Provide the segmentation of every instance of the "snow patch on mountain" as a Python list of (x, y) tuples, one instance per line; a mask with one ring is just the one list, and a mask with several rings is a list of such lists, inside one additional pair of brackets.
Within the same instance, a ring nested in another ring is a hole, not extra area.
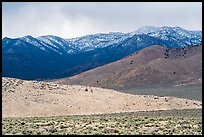
[(28, 35), (29, 36), (26, 36), (19, 38), (20, 40), (19, 40), (14, 44), (17, 45), (21, 42), (19, 41), (21, 40), (30, 44), (34, 46), (39, 47), (41, 50), (46, 51), (46, 49), (41, 45), (39, 41), (38, 41), (34, 38), (32, 36)]
[(101, 33), (93, 35), (88, 35), (80, 37), (69, 39), (67, 40), (69, 41), (76, 45), (76, 48), (77, 46), (79, 50), (83, 52), (93, 50), (99, 48), (103, 48), (108, 46), (111, 45), (118, 43), (126, 39), (127, 38), (132, 36), (132, 34), (126, 33), (128, 34), (117, 32), (109, 32), (111, 33), (103, 34)]

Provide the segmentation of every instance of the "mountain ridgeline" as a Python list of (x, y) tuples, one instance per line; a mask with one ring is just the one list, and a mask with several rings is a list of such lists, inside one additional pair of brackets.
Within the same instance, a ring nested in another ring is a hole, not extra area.
[(76, 38), (69, 39), (65, 39), (55, 36), (48, 35), (35, 38), (31, 36), (27, 36), (13, 39), (6, 37), (2, 39), (2, 77), (10, 77), (29, 80), (44, 80), (61, 78), (73, 76), (83, 72), (118, 60), (136, 52), (142, 49), (149, 47), (153, 45), (160, 45), (166, 48), (180, 48), (191, 45), (197, 45), (202, 44), (202, 31), (190, 31), (183, 29), (179, 27), (155, 27), (147, 26), (141, 28), (134, 32), (127, 33), (113, 32), (106, 34), (101, 34), (89, 35)]

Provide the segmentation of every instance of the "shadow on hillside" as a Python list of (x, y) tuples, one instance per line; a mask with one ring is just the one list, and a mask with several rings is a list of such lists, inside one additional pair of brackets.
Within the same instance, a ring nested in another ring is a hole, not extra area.
[(159, 87), (161, 86), (153, 87), (136, 88), (126, 89), (120, 89), (117, 91), (133, 94), (148, 95), (165, 96), (170, 96), (182, 98), (186, 98), (196, 100), (202, 101), (202, 86), (201, 84), (199, 85), (193, 85), (181, 86), (175, 87), (175, 86)]

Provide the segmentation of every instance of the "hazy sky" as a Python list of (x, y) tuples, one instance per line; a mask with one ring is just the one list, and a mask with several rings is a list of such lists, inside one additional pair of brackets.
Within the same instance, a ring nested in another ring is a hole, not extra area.
[(36, 37), (44, 35), (54, 35), (59, 36), (65, 38), (70, 38), (90, 34), (100, 33), (117, 32), (131, 32), (136, 30), (140, 27), (145, 26), (177, 26), (182, 27), (189, 30), (202, 30), (202, 2), (152, 2), (154, 3), (148, 2), (91, 2), (34, 2), (3, 2), (2, 7), (2, 37), (9, 37), (14, 38), (29, 35)]

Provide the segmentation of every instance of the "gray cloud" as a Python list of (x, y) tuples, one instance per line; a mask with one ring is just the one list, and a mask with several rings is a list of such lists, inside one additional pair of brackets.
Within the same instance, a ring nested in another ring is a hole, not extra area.
[(89, 34), (100, 33), (105, 33), (113, 31), (128, 32), (134, 31), (140, 27), (149, 25), (154, 26), (178, 26), (182, 27), (186, 29), (195, 30), (202, 30), (202, 2), (183, 2), (179, 3), (155, 2), (154, 3), (148, 2), (142, 2), (126, 3), (122, 2), (114, 3), (96, 2), (98, 3), (90, 2), (81, 2), (73, 3), (69, 2), (63, 3), (64, 2), (56, 3), (51, 2), (47, 3), (36, 3), (29, 2), (7, 3), (3, 2), (2, 29), (3, 27), (2, 33), (3, 37), (18, 37), (27, 35), (31, 35), (35, 37), (45, 35), (56, 35), (65, 38), (75, 37)]

